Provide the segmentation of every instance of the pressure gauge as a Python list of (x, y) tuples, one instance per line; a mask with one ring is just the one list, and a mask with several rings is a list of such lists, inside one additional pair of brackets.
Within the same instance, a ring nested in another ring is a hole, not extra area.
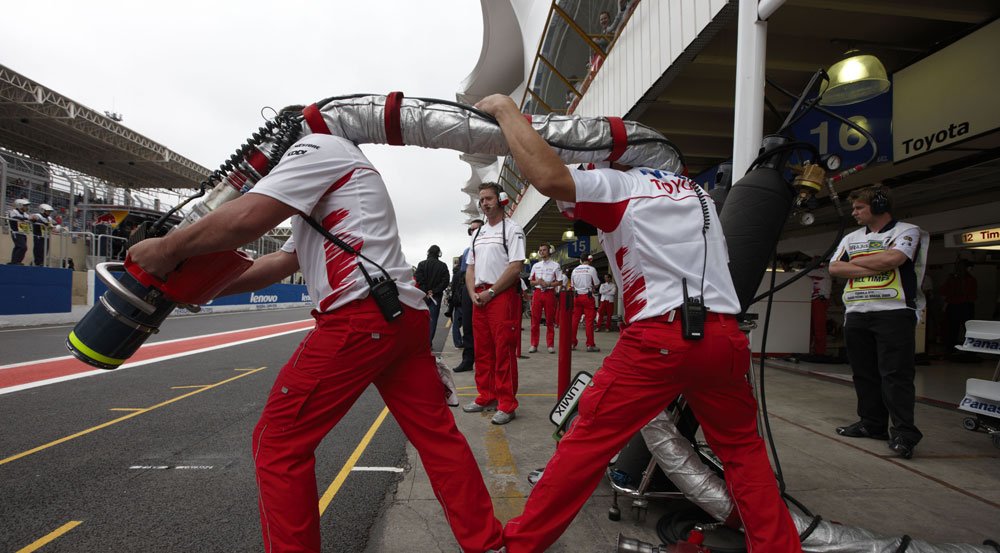
[(815, 221), (815, 216), (810, 212), (806, 212), (801, 215), (800, 219), (800, 223), (805, 226), (812, 225)]
[(840, 156), (835, 154), (829, 154), (825, 157), (824, 164), (827, 171), (835, 171), (839, 170), (842, 164), (842, 160)]

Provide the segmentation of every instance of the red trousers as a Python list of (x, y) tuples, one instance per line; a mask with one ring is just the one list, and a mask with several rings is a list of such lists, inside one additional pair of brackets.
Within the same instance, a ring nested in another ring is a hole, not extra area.
[(612, 329), (612, 323), (611, 318), (614, 312), (614, 303), (609, 301), (601, 301), (598, 310), (598, 328), (603, 327), (609, 331)]
[(580, 319), (583, 318), (585, 323), (586, 343), (588, 347), (596, 346), (594, 331), (596, 312), (594, 298), (588, 294), (577, 294), (574, 299), (573, 318), (573, 339), (572, 346), (576, 347), (578, 343), (577, 339), (577, 335), (579, 328)]
[(813, 353), (817, 355), (826, 355), (826, 340), (827, 336), (826, 317), (829, 303), (829, 299), (813, 299), (811, 303), (811, 329), (813, 348)]
[(556, 299), (554, 289), (549, 289), (545, 290), (535, 289), (532, 296), (531, 309), (530, 343), (532, 347), (538, 347), (540, 338), (540, 322), (544, 310), (546, 322), (546, 343), (547, 347), (554, 347), (554, 331), (557, 319), (556, 310)]
[(371, 298), (354, 302), (331, 313), (314, 313), (317, 323), (278, 374), (252, 438), (253, 454), (259, 491), (259, 506), (265, 552), (321, 552), (314, 451), (323, 438), (337, 424), (368, 385), (373, 382), (400, 427), (417, 450), (462, 551), (478, 553), (500, 546), (501, 528), (474, 457), (445, 402), (444, 390), (428, 345), (429, 321), (427, 311), (404, 308), (404, 315), (391, 323), (386, 322)]
[[(516, 395), (518, 387), (518, 373), (516, 349), (516, 343), (520, 338), (520, 296), (516, 287), (511, 287), (499, 293), (483, 307), (473, 304), (473, 331), (475, 339), (475, 379), (478, 395), (474, 402), (484, 405), (497, 400), (497, 408), (508, 413), (514, 412), (518, 406)], [(486, 290), (490, 286), (481, 286), (476, 292)]]
[(759, 553), (801, 553), (797, 531), (781, 498), (763, 441), (757, 432), (756, 405), (746, 375), (750, 361), (749, 344), (732, 316), (709, 314), (702, 341), (683, 340), (679, 317), (672, 323), (645, 320), (629, 325), (581, 397), (576, 422), (561, 439), (541, 478), (530, 494), (523, 514), (509, 521), (504, 530), (504, 542), (509, 553), (541, 552), (547, 550), (560, 536), (601, 481), (609, 461), (641, 427), (669, 405), (678, 394), (684, 394), (702, 426), (707, 441), (724, 464), (726, 481), (745, 528), (748, 551)]

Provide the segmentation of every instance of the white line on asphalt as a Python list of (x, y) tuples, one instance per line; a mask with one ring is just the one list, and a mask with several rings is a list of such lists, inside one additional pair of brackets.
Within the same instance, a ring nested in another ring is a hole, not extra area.
[[(181, 341), (188, 340), (205, 338), (253, 330), (265, 329), (290, 324), (305, 322), (311, 319), (303, 319), (288, 322), (234, 330), (162, 341), (152, 342), (147, 343), (146, 345), (155, 345), (168, 344)], [(70, 359), (75, 358), (71, 355), (62, 356), (15, 363), (6, 365), (0, 365), (0, 370), (9, 369), (41, 363)], [(168, 359), (168, 356), (147, 361), (128, 364), (130, 366), (137, 366), (151, 361)], [(281, 336), (290, 332), (278, 334), (267, 336)], [(208, 349), (199, 351), (210, 351)], [(230, 344), (233, 345), (244, 342)], [(290, 331), (297, 332), (300, 330)]]
[(361, 467), (355, 466), (350, 470), (355, 471), (385, 472), (401, 473), (404, 472), (404, 468), (392, 467)]
[(302, 328), (259, 337), (252, 338), (184, 352), (123, 364), (120, 368), (112, 370), (97, 369), (90, 371), (19, 385), (0, 389), (0, 395), (6, 394), (37, 387), (91, 376), (113, 374), (125, 369), (211, 351), (235, 346), (266, 339), (304, 331), (309, 329)]

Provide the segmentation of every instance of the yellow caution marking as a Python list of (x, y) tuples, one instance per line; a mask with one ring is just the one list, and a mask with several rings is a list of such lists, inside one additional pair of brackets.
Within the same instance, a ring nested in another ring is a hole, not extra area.
[(261, 367), (251, 372), (246, 372), (236, 376), (165, 401), (147, 408), (138, 410), (129, 414), (67, 436), (0, 460), (0, 466), (55, 446), (125, 421), (132, 418), (187, 398), (197, 394), (228, 383), (265, 369), (267, 367)]
[(522, 513), (525, 505), (525, 494), (521, 491), (518, 480), (518, 471), (503, 428), (497, 425), (492, 425), (485, 435), (485, 441), (487, 456), (487, 484), (493, 503), (495, 514), (500, 521), (505, 523), (512, 518)]
[(83, 522), (81, 521), (70, 521), (53, 531), (25, 547), (17, 551), (16, 553), (31, 553), (38, 550), (71, 530)]
[(373, 438), (377, 430), (382, 424), (389, 413), (388, 409), (386, 406), (370, 427), (343, 467), (333, 481), (320, 498), (318, 508), (321, 517), (340, 488)]

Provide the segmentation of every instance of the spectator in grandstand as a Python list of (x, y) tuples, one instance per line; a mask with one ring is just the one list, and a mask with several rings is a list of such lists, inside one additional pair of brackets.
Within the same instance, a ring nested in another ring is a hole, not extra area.
[(13, 247), (10, 264), (13, 265), (22, 265), (27, 251), (27, 237), (31, 230), (31, 217), (28, 213), (28, 207), (31, 203), (26, 199), (16, 199), (14, 203), (14, 208), (9, 211), (7, 217), (13, 243)]
[[(292, 235), (279, 251), (260, 257), (219, 295), (252, 291), (285, 278), (301, 268), (314, 302), (316, 325), (279, 372), (252, 437), (261, 524), (267, 551), (321, 551), (314, 451), (370, 384), (374, 384), (400, 427), (419, 454), (461, 550), (478, 553), (501, 547), (501, 528), (471, 448), (456, 426), (428, 342), (429, 322), (423, 293), (412, 283), (412, 272), (402, 252), (394, 211), (383, 179), (354, 142), (319, 131), (300, 138), (297, 144), (310, 146), (285, 157), (244, 196), (223, 204), (193, 224), (160, 237), (145, 240), (129, 248), (131, 259), (149, 273), (163, 278), (183, 260), (196, 255), (242, 247), (291, 217)], [(397, 289), (371, 283), (375, 277), (392, 278)], [(350, 249), (332, 244), (324, 233), (338, 236)], [(323, 230), (311, 228), (308, 216)]]
[(612, 35), (621, 32), (621, 27), (627, 17), (630, 10), (632, 8), (633, 0), (618, 0), (618, 12), (608, 26)]
[(53, 209), (50, 205), (42, 203), (39, 207), (40, 211), (30, 216), (32, 225), (33, 241), (33, 265), (42, 267), (45, 263), (45, 258), (48, 252), (48, 247), (49, 237), (52, 231), (55, 227), (55, 221), (51, 216)]
[(614, 29), (611, 25), (611, 18), (608, 11), (600, 11), (599, 18), (600, 34), (593, 41), (606, 53), (614, 34)]

